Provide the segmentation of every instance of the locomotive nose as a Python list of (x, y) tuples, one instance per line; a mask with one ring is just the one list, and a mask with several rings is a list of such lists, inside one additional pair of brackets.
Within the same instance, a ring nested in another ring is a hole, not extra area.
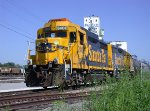
[(48, 45), (42, 46), (43, 47), (39, 50), (37, 50), (36, 59), (37, 64), (41, 65), (45, 65), (49, 63), (49, 62), (53, 62), (55, 60), (56, 63), (55, 57), (56, 59), (58, 55), (59, 55), (57, 51), (57, 46), (55, 45), (51, 45), (49, 42)]
[(36, 62), (37, 60), (37, 64), (41, 65), (39, 64), (43, 65), (46, 65), (48, 61), (47, 54), (48, 53), (38, 53), (36, 58), (37, 58)]

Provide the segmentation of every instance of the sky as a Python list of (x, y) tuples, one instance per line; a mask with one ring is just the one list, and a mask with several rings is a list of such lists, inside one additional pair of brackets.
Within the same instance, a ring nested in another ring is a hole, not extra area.
[[(36, 38), (36, 34), (38, 29), (42, 27), (47, 22), (51, 19), (56, 18), (67, 18), (71, 21), (81, 26), (84, 24), (83, 19), (86, 16), (90, 16), (92, 15), (99, 16), (101, 20), (101, 27), (105, 30), (104, 41), (126, 41), (128, 44), (128, 51), (132, 54), (138, 56), (138, 59), (144, 59), (150, 61), (150, 0), (0, 0), (0, 62), (3, 63), (10, 62), (14, 62), (21, 65), (26, 64), (25, 60), (27, 53), (28, 45), (28, 41), (32, 42), (30, 47), (34, 51), (34, 42)], [(32, 51), (33, 55), (35, 53)]]

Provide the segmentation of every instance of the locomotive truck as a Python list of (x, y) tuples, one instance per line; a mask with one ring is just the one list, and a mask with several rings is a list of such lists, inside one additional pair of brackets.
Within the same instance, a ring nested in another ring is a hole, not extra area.
[(30, 54), (31, 50), (28, 50), (28, 64), (26, 69), (25, 80), (26, 86), (30, 87), (35, 86), (41, 86), (45, 88), (49, 86), (65, 86), (84, 83), (91, 82), (93, 77), (101, 79), (103, 73), (107, 74), (111, 76), (115, 76), (119, 73), (114, 72), (121, 72), (125, 70), (132, 72), (134, 71), (133, 60), (131, 54), (127, 52), (120, 48), (114, 46), (101, 40), (99, 40), (98, 35), (95, 34), (78, 25), (73, 23), (64, 17), (59, 19), (54, 19), (50, 20), (45, 24), (43, 28), (40, 28), (37, 32), (37, 36), (35, 44), (35, 55)]

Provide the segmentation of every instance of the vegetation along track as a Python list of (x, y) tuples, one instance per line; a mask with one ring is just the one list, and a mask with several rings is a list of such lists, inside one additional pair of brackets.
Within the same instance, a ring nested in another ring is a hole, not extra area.
[(16, 94), (17, 93), (12, 94), (12, 91), (10, 95), (5, 95), (3, 98), (1, 95), (0, 102), (0, 110), (3, 109), (9, 108), (7, 109), (12, 110), (23, 109), (36, 106), (49, 104), (57, 100), (63, 100), (68, 102), (73, 100), (77, 100), (81, 99), (90, 95), (90, 93), (86, 91), (69, 91), (59, 92), (58, 90), (56, 91), (50, 91), (49, 89), (49, 92), (47, 91), (36, 92), (32, 93), (29, 91), (23, 91), (23, 92), (22, 94), (20, 90), (20, 93)]

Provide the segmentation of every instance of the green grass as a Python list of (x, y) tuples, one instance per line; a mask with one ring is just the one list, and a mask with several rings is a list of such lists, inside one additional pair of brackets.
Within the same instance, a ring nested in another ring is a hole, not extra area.
[[(80, 105), (71, 106), (71, 105), (65, 103), (59, 102), (62, 104), (54, 104), (53, 108), (50, 111), (73, 111), (150, 111), (150, 73), (143, 73), (142, 75), (138, 74), (137, 75), (137, 76), (131, 79), (130, 77), (126, 76), (121, 76), (124, 78), (120, 78), (122, 79), (116, 81), (116, 79), (107, 77), (107, 82), (99, 86), (99, 84), (95, 84), (95, 89), (97, 89), (97, 87), (106, 86), (108, 86), (108, 88), (104, 88), (104, 90), (103, 91), (99, 91), (100, 95), (96, 95), (98, 94), (92, 92), (90, 97), (86, 100), (79, 103)], [(124, 74), (122, 75), (128, 75), (126, 74), (128, 73)]]
[[(143, 73), (142, 77), (141, 75), (135, 77), (132, 80), (128, 77), (121, 78), (121, 80), (114, 82), (115, 80), (110, 79), (108, 80), (108, 84), (109, 88), (108, 89), (103, 91), (102, 94), (103, 95), (97, 96), (97, 95), (93, 93), (91, 97), (89, 99), (90, 102), (85, 105), (86, 109), (88, 106), (88, 110), (91, 111), (150, 111), (150, 73)], [(112, 85), (113, 84), (115, 85)]]

